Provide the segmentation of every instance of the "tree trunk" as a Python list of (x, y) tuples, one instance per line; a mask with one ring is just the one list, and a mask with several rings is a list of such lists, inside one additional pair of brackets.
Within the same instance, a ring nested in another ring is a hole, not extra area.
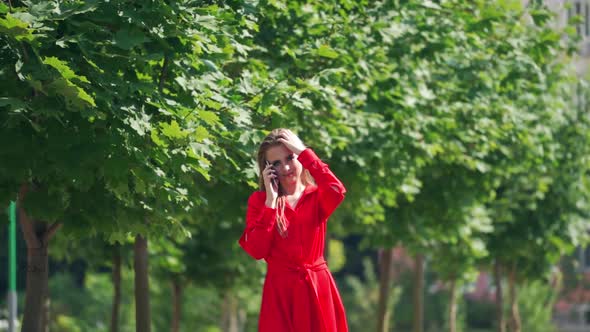
[(116, 245), (113, 249), (112, 275), (113, 289), (114, 292), (113, 297), (111, 319), (110, 328), (110, 332), (119, 332), (119, 317), (121, 298), (121, 249), (119, 245)]
[(183, 290), (181, 282), (178, 278), (174, 277), (172, 281), (173, 303), (173, 315), (171, 325), (171, 332), (180, 332), (180, 327), (182, 308), (182, 294)]
[(521, 321), (519, 311), (517, 298), (516, 277), (516, 265), (514, 264), (510, 272), (509, 279), (510, 304), (511, 311), (510, 326), (511, 332), (521, 332)]
[(230, 290), (227, 290), (225, 294), (224, 299), (222, 306), (222, 332), (239, 332), (237, 300), (233, 295)]
[(417, 254), (415, 258), (415, 269), (413, 303), (413, 332), (423, 332), (424, 330), (423, 324), (424, 306), (424, 256), (421, 254)]
[(448, 322), (449, 326), (449, 332), (456, 332), (457, 307), (457, 280), (454, 276), (450, 282), (450, 286), (449, 313)]
[(381, 254), (379, 267), (379, 295), (377, 315), (377, 332), (384, 332), (389, 331), (389, 323), (390, 309), (389, 311), (390, 288), (393, 276), (392, 271), (392, 266), (394, 250), (392, 247), (388, 249), (382, 249)]
[(496, 310), (496, 325), (497, 323), (496, 330), (498, 332), (505, 332), (505, 324), (503, 308), (503, 296), (501, 274), (501, 267), (500, 263), (497, 258), (494, 264), (494, 276), (496, 287), (496, 294), (495, 298)]
[(148, 261), (148, 251), (147, 249), (148, 243), (147, 239), (138, 234), (135, 239), (134, 250), (134, 265), (135, 287), (136, 322), (136, 332), (150, 332), (151, 328), (151, 320), (149, 294)]
[(240, 332), (244, 332), (246, 327), (247, 319), (247, 311), (244, 307), (240, 307), (238, 310), (238, 324), (239, 328), (238, 331)]
[(45, 300), (48, 275), (48, 264), (47, 247), (36, 248), (30, 247), (27, 243), (28, 249), (26, 283), (25, 306), (23, 316), (22, 331), (39, 332), (43, 331), (42, 327), (43, 307)]
[(41, 322), (41, 331), (45, 332), (49, 332), (50, 330), (50, 299), (48, 283), (48, 278), (46, 278), (45, 281), (45, 287), (44, 285), (45, 292), (42, 311)]
[(23, 313), (22, 326), (22, 331), (29, 332), (44, 332), (48, 327), (47, 297), (48, 291), (48, 245), (50, 240), (62, 225), (59, 223), (55, 223), (49, 226), (45, 223), (38, 220), (33, 220), (28, 217), (23, 207), (23, 203), (28, 191), (28, 185), (22, 185), (19, 190), (18, 199), (18, 203), (19, 221), (27, 247), (27, 263), (25, 305)]

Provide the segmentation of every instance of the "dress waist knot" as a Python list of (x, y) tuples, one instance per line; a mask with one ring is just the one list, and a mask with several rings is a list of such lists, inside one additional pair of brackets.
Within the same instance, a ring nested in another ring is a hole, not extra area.
[[(321, 257), (312, 263), (300, 263), (290, 262), (283, 260), (269, 258), (267, 261), (269, 274), (289, 274), (297, 276), (297, 281), (293, 288), (294, 310), (308, 310), (309, 306), (314, 308), (313, 312), (319, 313), (319, 316), (303, 325), (314, 326), (314, 321), (320, 324), (319, 328), (323, 331), (327, 331), (322, 306), (319, 299), (317, 286), (315, 280), (310, 276), (314, 272), (319, 272), (328, 269), (326, 261)], [(307, 317), (303, 314), (295, 314), (294, 317)]]

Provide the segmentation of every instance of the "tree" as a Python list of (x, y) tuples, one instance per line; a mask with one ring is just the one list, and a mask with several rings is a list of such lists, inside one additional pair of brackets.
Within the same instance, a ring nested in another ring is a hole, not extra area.
[[(203, 200), (198, 188), (190, 187), (195, 174), (208, 178), (211, 161), (222, 154), (217, 141), (222, 135), (224, 123), (239, 123), (241, 109), (232, 99), (228, 79), (220, 69), (232, 59), (232, 55), (245, 49), (238, 41), (237, 27), (251, 23), (247, 18), (235, 16), (231, 10), (181, 1), (170, 3), (159, 1), (139, 4), (97, 1), (58, 3), (44, 1), (19, 4), (17, 8), (0, 5), (0, 37), (6, 46), (1, 49), (2, 65), (1, 121), (4, 127), (1, 136), (5, 142), (17, 142), (0, 149), (1, 158), (12, 161), (0, 166), (1, 202), (5, 203), (20, 191), (21, 220), (29, 248), (29, 281), (23, 328), (30, 332), (40, 330), (38, 319), (44, 292), (41, 285), (46, 282), (46, 252), (49, 238), (63, 225), (64, 231), (108, 234), (112, 240), (124, 238), (128, 232), (141, 235), (138, 239), (179, 227), (178, 216)], [(138, 327), (149, 331), (149, 322), (138, 316)]]
[[(374, 17), (386, 17), (379, 27), (394, 23), (395, 42), (394, 46), (376, 42), (366, 48), (383, 55), (378, 61), (367, 63), (378, 68), (379, 78), (369, 89), (366, 107), (380, 111), (384, 120), (377, 131), (371, 131), (371, 139), (382, 144), (372, 151), (375, 156), (367, 166), (373, 173), (368, 192), (363, 192), (365, 208), (357, 209), (371, 227), (364, 226), (362, 231), (373, 246), (393, 246), (399, 241), (417, 253), (437, 252), (442, 247), (464, 244), (473, 251), (456, 252), (454, 259), (459, 261), (466, 256), (486, 254), (481, 238), (484, 233), (491, 231), (484, 204), (495, 198), (494, 192), (504, 177), (541, 160), (543, 151), (532, 147), (545, 141), (545, 128), (538, 123), (548, 124), (564, 104), (564, 95), (558, 93), (569, 79), (554, 55), (567, 52), (569, 45), (560, 43), (560, 35), (548, 25), (549, 14), (542, 10), (531, 12), (535, 26), (522, 21), (523, 9), (515, 3), (507, 2), (500, 7), (483, 2), (471, 3), (446, 2), (440, 5), (416, 3), (397, 5), (385, 2)], [(364, 31), (372, 31), (371, 24), (361, 21)], [(480, 210), (481, 218), (473, 219), (474, 208)], [(456, 273), (465, 273), (466, 269), (454, 265)], [(367, 149), (366, 141), (360, 141), (359, 147)], [(421, 318), (416, 316), (418, 331)], [(383, 220), (397, 222), (379, 223)]]

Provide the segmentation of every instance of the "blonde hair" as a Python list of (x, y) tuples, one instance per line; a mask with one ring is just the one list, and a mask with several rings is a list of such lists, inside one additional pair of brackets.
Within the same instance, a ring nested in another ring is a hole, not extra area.
[[(261, 192), (266, 190), (262, 173), (266, 166), (266, 154), (269, 149), (273, 147), (282, 145), (282, 143), (278, 140), (283, 136), (281, 135), (289, 130), (282, 127), (271, 131), (263, 140), (259, 147), (257, 155), (257, 162), (259, 170), (259, 184)], [(287, 229), (285, 215), (286, 198), (284, 190), (278, 182), (278, 194), (276, 210), (276, 220), (277, 230), (282, 237), (287, 237)], [(314, 183), (314, 179), (306, 168), (301, 175), (302, 183), (306, 186)]]

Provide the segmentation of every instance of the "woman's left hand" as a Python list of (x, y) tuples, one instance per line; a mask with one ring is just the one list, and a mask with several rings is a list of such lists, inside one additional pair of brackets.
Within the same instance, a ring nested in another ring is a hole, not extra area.
[(294, 134), (294, 133), (287, 129), (288, 130), (284, 130), (281, 134), (282, 137), (279, 137), (278, 140), (282, 143), (290, 150), (294, 153), (298, 155), (306, 149), (305, 145), (303, 143), (299, 137)]

